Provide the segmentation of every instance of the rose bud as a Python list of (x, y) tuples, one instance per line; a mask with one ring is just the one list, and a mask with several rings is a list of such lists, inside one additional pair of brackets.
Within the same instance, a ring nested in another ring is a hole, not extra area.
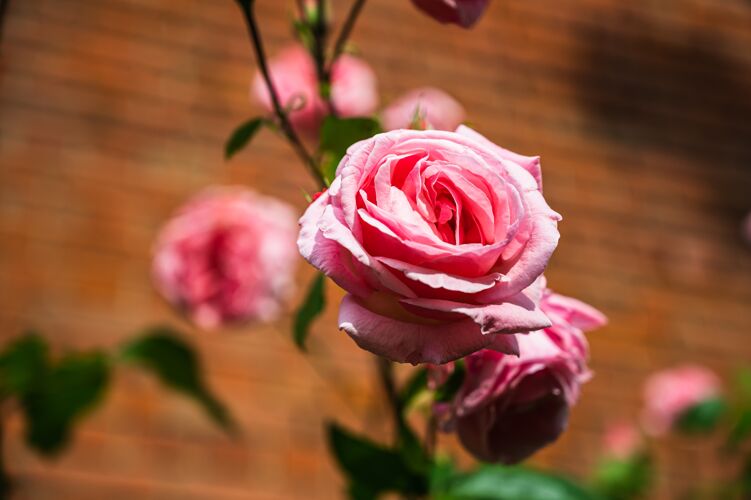
[(435, 88), (426, 87), (411, 91), (396, 100), (383, 111), (381, 115), (382, 126), (386, 130), (392, 130), (405, 128), (448, 130), (455, 130), (466, 118), (465, 110), (457, 100), (443, 91)]
[(695, 365), (686, 365), (675, 368), (664, 370), (651, 375), (645, 384), (644, 391), (645, 406), (642, 415), (642, 423), (646, 432), (653, 436), (660, 436), (671, 430), (688, 411), (703, 403), (719, 398), (721, 393), (721, 384), (719, 378), (711, 371), (703, 367)]
[(605, 454), (609, 457), (621, 460), (627, 460), (639, 453), (642, 449), (644, 444), (641, 433), (636, 426), (629, 422), (621, 421), (611, 424), (607, 427), (603, 439), (603, 445)]
[(550, 319), (538, 308), (543, 286), (539, 280), (558, 241), (557, 222), (561, 217), (547, 205), (540, 190), (539, 160), (505, 151), (465, 126), (455, 132), (403, 130), (389, 131), (352, 145), (340, 163), (332, 186), (308, 208), (300, 221), (299, 250), (304, 257), (348, 292), (339, 308), (339, 326), (364, 349), (398, 362), (443, 364), (484, 348), (516, 353), (517, 349), (514, 333), (529, 332), (550, 326)]
[(590, 378), (587, 366), (588, 347), (583, 331), (590, 330), (605, 324), (606, 320), (601, 313), (580, 301), (552, 293), (547, 289), (540, 305), (553, 322), (551, 327), (525, 335), (518, 335), (519, 357), (486, 350), (472, 354), (466, 358), (466, 374), (464, 383), (454, 399), (453, 408), (454, 419), (453, 426), (466, 449), (480, 460), (510, 464), (523, 460), (539, 449), (555, 441), (567, 426), (569, 409), (578, 399), (581, 384)]
[(490, 0), (412, 0), (412, 3), (425, 13), (442, 23), (447, 23), (456, 24), (465, 28), (469, 28), (474, 25), (484, 12), (488, 5)]
[(293, 209), (285, 203), (241, 188), (227, 187), (212, 187), (200, 193), (180, 208), (161, 230), (154, 245), (152, 271), (155, 287), (165, 299), (185, 314), (190, 320), (203, 329), (214, 329), (226, 324), (240, 323), (252, 319), (272, 321), (279, 313), (283, 302), (293, 290), (293, 274), (296, 258), (294, 241), (297, 228)]
[[(294, 45), (285, 49), (269, 61), (269, 72), (281, 104), (288, 114), (290, 122), (296, 130), (309, 137), (316, 137), (327, 110), (326, 104), (320, 94), (315, 64), (310, 54), (301, 45)], [(331, 71), (331, 102), (339, 117), (365, 116), (373, 113), (378, 103), (378, 98), (375, 74), (363, 60), (344, 53), (333, 65)], [(271, 99), (262, 75), (257, 72), (252, 85), (252, 93), (256, 100), (269, 112), (273, 111)]]

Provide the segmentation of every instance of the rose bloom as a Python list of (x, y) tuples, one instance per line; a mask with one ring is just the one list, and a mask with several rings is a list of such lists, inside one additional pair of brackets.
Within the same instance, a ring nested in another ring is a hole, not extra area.
[[(320, 95), (314, 61), (305, 48), (299, 45), (293, 45), (285, 49), (269, 61), (269, 72), (282, 106), (290, 109), (288, 116), (294, 128), (300, 132), (309, 136), (315, 136), (318, 132), (323, 119), (327, 113), (326, 104)], [(345, 53), (335, 61), (331, 69), (331, 103), (340, 117), (364, 116), (372, 114), (378, 105), (378, 97), (375, 73), (363, 60)], [(259, 103), (269, 111), (273, 110), (271, 99), (263, 78), (259, 71), (254, 78), (252, 86), (252, 94)]]
[(303, 256), (348, 292), (340, 305), (339, 326), (363, 348), (394, 361), (416, 363), (444, 363), (486, 347), (516, 353), (517, 345), (513, 333), (533, 331), (551, 325), (539, 306), (542, 287), (539, 279), (560, 237), (556, 226), (560, 216), (548, 207), (540, 190), (539, 159), (520, 156), (500, 148), (465, 126), (455, 132), (404, 130), (386, 132), (352, 145), (339, 165), (332, 186), (309, 206), (300, 221), (301, 229), (297, 244)]
[(686, 365), (661, 371), (651, 375), (645, 384), (644, 391), (645, 406), (642, 415), (642, 421), (645, 431), (651, 435), (658, 436), (667, 433), (684, 413), (697, 405), (720, 395), (721, 385), (719, 378), (711, 371), (703, 367), (695, 365)]
[(578, 398), (581, 384), (590, 378), (590, 373), (587, 367), (588, 347), (583, 332), (602, 326), (607, 320), (599, 311), (577, 300), (559, 295), (546, 290), (540, 306), (553, 322), (551, 327), (518, 337), (520, 356), (507, 355), (489, 350), (484, 350), (466, 357), (466, 380), (453, 401), (453, 425), (462, 443), (470, 453), (481, 460), (509, 464), (519, 462), (544, 446), (556, 440), (566, 427), (570, 408)]
[(154, 245), (152, 271), (155, 287), (165, 299), (182, 311), (198, 326), (205, 329), (213, 329), (229, 323), (236, 323), (254, 319), (265, 321), (273, 320), (279, 313), (283, 302), (293, 290), (293, 273), (296, 260), (295, 243), (296, 228), (294, 210), (283, 202), (237, 187), (212, 187), (200, 193), (180, 208), (161, 230)]
[(611, 424), (607, 427), (603, 439), (603, 444), (606, 455), (621, 460), (626, 460), (630, 458), (640, 451), (643, 445), (642, 435), (638, 429), (631, 422), (620, 421)]
[(412, 3), (420, 9), (441, 23), (447, 23), (456, 24), (466, 28), (473, 26), (482, 15), (487, 7), (490, 0), (412, 0)]
[(385, 130), (393, 130), (403, 128), (414, 128), (444, 130), (455, 130), (466, 118), (465, 110), (457, 100), (440, 89), (427, 87), (412, 90), (395, 101), (384, 110), (381, 115), (381, 122)]

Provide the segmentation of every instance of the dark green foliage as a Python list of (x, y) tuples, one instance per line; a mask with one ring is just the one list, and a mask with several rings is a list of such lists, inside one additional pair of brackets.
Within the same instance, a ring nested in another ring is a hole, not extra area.
[(338, 464), (349, 480), (350, 485), (349, 489), (350, 497), (354, 499), (376, 498), (379, 494), (387, 492), (397, 492), (409, 495), (423, 495), (427, 493), (428, 485), (426, 476), (414, 471), (402, 453), (396, 450), (383, 447), (367, 439), (353, 434), (335, 424), (329, 424), (327, 430), (329, 446)]
[(124, 361), (136, 364), (154, 373), (163, 384), (192, 398), (202, 406), (212, 419), (227, 430), (233, 430), (233, 424), (226, 409), (210, 392), (205, 385), (201, 377), (201, 367), (196, 353), (171, 330), (165, 327), (158, 327), (151, 330), (139, 338), (130, 342), (123, 347), (121, 355)]
[(727, 402), (723, 399), (718, 397), (706, 400), (686, 410), (679, 418), (676, 423), (676, 428), (682, 432), (694, 434), (709, 433), (715, 429), (726, 413), (727, 409)]
[(246, 146), (252, 139), (262, 126), (267, 122), (265, 118), (256, 117), (245, 122), (235, 129), (225, 144), (225, 159), (229, 159)]
[(433, 474), (432, 484), (435, 489), (431, 491), (431, 498), (444, 500), (594, 500), (598, 498), (595, 494), (562, 477), (517, 466), (509, 467), (493, 465), (483, 466), (472, 472), (451, 474), (450, 467), (443, 463), (438, 471)]
[(315, 318), (323, 312), (325, 308), (325, 295), (324, 291), (325, 275), (318, 273), (312, 281), (307, 294), (302, 304), (296, 314), (293, 327), (293, 339), (298, 348), (304, 351), (306, 348), (305, 344), (310, 331), (310, 327)]
[(327, 116), (321, 128), (320, 151), (323, 157), (322, 166), (322, 171), (325, 181), (330, 184), (333, 180), (337, 166), (346, 153), (348, 147), (357, 142), (371, 137), (382, 131), (379, 121), (367, 117), (347, 118), (340, 118), (332, 116)]
[(605, 498), (615, 500), (628, 500), (644, 497), (653, 483), (654, 475), (654, 468), (651, 458), (645, 453), (639, 453), (628, 459), (606, 459), (600, 463), (595, 473), (594, 482), (594, 488)]

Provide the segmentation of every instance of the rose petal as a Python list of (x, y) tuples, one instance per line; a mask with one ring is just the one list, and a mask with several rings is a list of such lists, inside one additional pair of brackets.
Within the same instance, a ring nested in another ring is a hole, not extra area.
[(470, 320), (464, 320), (434, 324), (425, 324), (401, 321), (377, 314), (363, 307), (353, 296), (348, 294), (342, 301), (339, 312), (339, 328), (345, 331), (362, 348), (391, 360), (399, 362), (440, 364), (455, 360), (490, 345), (495, 338), (491, 335), (483, 335), (477, 325)]

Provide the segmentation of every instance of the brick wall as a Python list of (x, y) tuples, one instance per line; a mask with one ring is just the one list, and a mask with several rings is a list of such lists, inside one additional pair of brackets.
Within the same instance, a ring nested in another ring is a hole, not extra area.
[[(304, 208), (300, 190), (314, 187), (284, 143), (267, 131), (229, 164), (222, 161), (222, 143), (235, 125), (258, 111), (248, 101), (248, 83), (253, 67), (242, 21), (231, 0), (10, 0), (0, 50), (0, 334), (4, 340), (29, 327), (39, 328), (57, 347), (114, 346), (148, 323), (169, 322), (185, 329), (204, 357), (211, 384), (242, 423), (243, 439), (233, 442), (214, 429), (193, 406), (137, 373), (120, 372), (104, 406), (85, 421), (70, 450), (54, 462), (40, 461), (23, 448), (20, 423), (12, 418), (4, 453), (18, 481), (18, 498), (115, 499), (336, 498), (343, 484), (327, 456), (321, 434), (322, 421), (333, 418), (380, 436), (387, 431), (370, 359), (334, 328), (335, 307), (316, 326), (309, 357), (298, 355), (288, 338), (289, 322), (210, 335), (192, 331), (155, 296), (148, 281), (149, 245), (159, 225), (184, 198), (208, 183), (244, 183)], [(636, 416), (641, 382), (651, 370), (680, 361), (699, 361), (727, 376), (751, 356), (751, 253), (738, 238), (740, 219), (751, 205), (751, 3), (740, 0), (573, 0), (495, 1), (476, 30), (469, 32), (440, 26), (416, 13), (406, 0), (372, 0), (354, 38), (379, 75), (384, 102), (415, 85), (437, 85), (456, 95), (466, 106), (475, 128), (512, 150), (542, 156), (549, 203), (564, 216), (561, 243), (547, 275), (555, 288), (598, 306), (610, 316), (611, 325), (590, 336), (596, 377), (586, 388), (566, 436), (536, 458), (537, 464), (583, 475), (593, 464), (603, 426), (611, 418)], [(662, 471), (657, 498), (674, 497), (690, 482), (723, 474), (705, 445), (676, 439), (658, 449)], [(288, 39), (286, 2), (258, 0), (262, 26), (272, 52)], [(298, 274), (302, 284), (312, 273), (301, 263)], [(341, 295), (330, 286), (330, 304)]]

